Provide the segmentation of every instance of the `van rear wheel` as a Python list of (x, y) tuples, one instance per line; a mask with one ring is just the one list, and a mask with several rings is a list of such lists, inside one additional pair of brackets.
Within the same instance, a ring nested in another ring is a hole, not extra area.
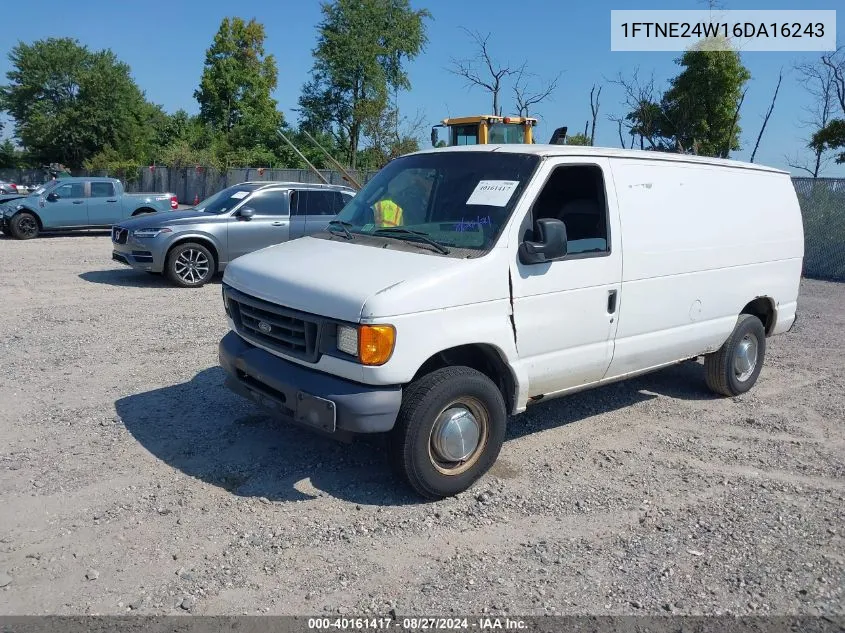
[(492, 466), (499, 454), (505, 435), (507, 414), (503, 397), (496, 385), (485, 375), (473, 369), (460, 366), (439, 369), (412, 383), (405, 391), (396, 424), (390, 435), (389, 452), (394, 469), (420, 495), (429, 499), (438, 499), (454, 495), (468, 489)]
[(705, 356), (706, 381), (709, 388), (717, 394), (728, 396), (737, 396), (750, 390), (756, 382), (761, 371), (765, 355), (766, 343), (765, 329), (759, 318), (753, 315), (741, 314), (732, 334), (718, 351)]

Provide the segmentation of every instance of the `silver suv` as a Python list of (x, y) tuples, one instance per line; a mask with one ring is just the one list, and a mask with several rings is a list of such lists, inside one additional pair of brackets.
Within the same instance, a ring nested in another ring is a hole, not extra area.
[(136, 269), (154, 273), (163, 273), (174, 284), (185, 287), (201, 287), (234, 259), (247, 253), (323, 230), (355, 194), (354, 190), (344, 186), (262, 181), (241, 183), (222, 190), (191, 209), (181, 212), (155, 213), (124, 221), (112, 227), (113, 259)]

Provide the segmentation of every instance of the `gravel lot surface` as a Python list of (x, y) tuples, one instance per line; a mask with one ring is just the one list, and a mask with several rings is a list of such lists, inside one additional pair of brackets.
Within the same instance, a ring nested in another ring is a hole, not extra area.
[(10, 614), (242, 614), (387, 614), (392, 608), (401, 615), (496, 614), (843, 614), (845, 610), (845, 309), (845, 284), (804, 281), (798, 323), (791, 333), (770, 340), (766, 364), (756, 389), (739, 399), (714, 398), (706, 389), (701, 364), (691, 362), (634, 380), (538, 405), (513, 421), (497, 466), (468, 493), (438, 503), (421, 503), (390, 477), (378, 439), (341, 445), (275, 421), (223, 388), (215, 349), (226, 328), (218, 282), (197, 290), (172, 289), (161, 279), (111, 263), (108, 235), (88, 234), (21, 242), (0, 238), (0, 611)]

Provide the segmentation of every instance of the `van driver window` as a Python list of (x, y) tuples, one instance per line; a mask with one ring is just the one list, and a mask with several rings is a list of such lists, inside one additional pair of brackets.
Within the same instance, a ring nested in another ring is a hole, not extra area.
[(567, 234), (567, 255), (610, 252), (605, 189), (602, 172), (599, 167), (587, 165), (557, 166), (547, 181), (532, 208), (532, 229), (536, 220), (543, 218), (557, 218), (565, 223)]

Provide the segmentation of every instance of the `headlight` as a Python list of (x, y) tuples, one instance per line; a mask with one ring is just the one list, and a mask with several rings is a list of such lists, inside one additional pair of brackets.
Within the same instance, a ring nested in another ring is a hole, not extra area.
[(154, 238), (161, 234), (167, 233), (171, 233), (173, 229), (167, 228), (150, 228), (148, 229), (139, 229), (132, 232), (133, 236), (137, 238)]
[(337, 331), (337, 350), (353, 356), (358, 356), (358, 328), (347, 326), (338, 326)]
[(337, 350), (357, 357), (360, 362), (365, 365), (375, 366), (382, 365), (387, 362), (392, 354), (395, 344), (395, 328), (391, 325), (361, 325), (357, 327), (337, 326)]

